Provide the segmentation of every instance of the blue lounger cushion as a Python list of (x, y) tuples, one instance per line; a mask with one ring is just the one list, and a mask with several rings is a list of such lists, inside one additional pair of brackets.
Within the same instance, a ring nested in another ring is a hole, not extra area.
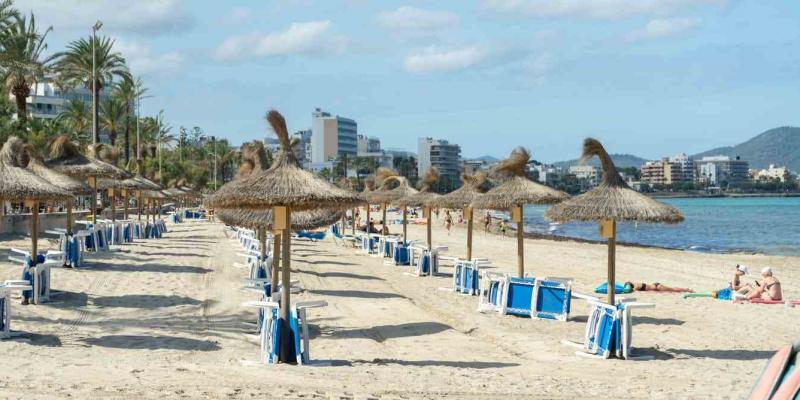
[(312, 232), (302, 231), (302, 230), (297, 232), (297, 236), (300, 238), (306, 238), (312, 240), (324, 240), (325, 238), (325, 232)]
[(394, 256), (394, 261), (396, 265), (410, 265), (410, 259), (409, 250), (407, 246), (403, 244), (398, 244), (395, 249)]
[(569, 314), (571, 302), (571, 291), (566, 288), (562, 282), (556, 281), (540, 280), (537, 294), (536, 305), (536, 317), (547, 319), (559, 319), (559, 317), (565, 317)]
[(533, 294), (535, 279), (533, 278), (511, 278), (508, 287), (506, 309), (506, 313), (512, 315), (525, 316), (530, 317), (531, 315)]

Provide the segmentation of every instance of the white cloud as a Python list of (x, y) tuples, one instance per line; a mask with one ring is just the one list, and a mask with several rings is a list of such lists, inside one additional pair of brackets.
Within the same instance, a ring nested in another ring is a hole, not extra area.
[(56, 30), (76, 30), (90, 32), (92, 26), (98, 19), (104, 22), (103, 30), (135, 32), (145, 34), (156, 34), (185, 31), (194, 26), (194, 18), (184, 6), (184, 0), (137, 0), (133, 1), (101, 0), (26, 0), (17, 4), (20, 10), (26, 13), (33, 11), (37, 19), (42, 25), (53, 25)]
[(677, 35), (699, 26), (701, 22), (699, 18), (692, 18), (682, 17), (678, 18), (654, 19), (649, 21), (643, 28), (630, 33), (627, 35), (628, 40), (633, 41), (648, 39), (654, 39)]
[(617, 19), (640, 15), (655, 15), (672, 13), (680, 9), (705, 5), (725, 5), (730, 0), (483, 0), (484, 5), (488, 8), (499, 12), (518, 13), (540, 17), (549, 17), (572, 16), (602, 19)]
[(407, 71), (417, 73), (449, 71), (464, 69), (475, 65), (483, 60), (486, 55), (485, 51), (476, 46), (469, 46), (460, 48), (446, 49), (436, 47), (429, 47), (407, 56), (404, 61), (404, 67)]
[(129, 41), (117, 39), (114, 46), (125, 58), (128, 65), (131, 71), (134, 75), (159, 75), (172, 73), (178, 71), (183, 61), (183, 57), (180, 53), (172, 51), (160, 54), (153, 54), (151, 48), (145, 45), (135, 41)]
[(407, 6), (403, 6), (395, 10), (381, 12), (377, 17), (378, 24), (388, 29), (399, 31), (426, 31), (439, 30), (457, 25), (459, 20), (457, 15), (448, 11), (426, 10)]
[(256, 33), (229, 37), (218, 46), (213, 55), (216, 60), (223, 61), (230, 61), (253, 57), (265, 57), (295, 54), (309, 54), (313, 55), (334, 54), (339, 54), (345, 51), (347, 46), (347, 37), (330, 31), (332, 23), (328, 20), (303, 23), (292, 23), (285, 31), (264, 34)]

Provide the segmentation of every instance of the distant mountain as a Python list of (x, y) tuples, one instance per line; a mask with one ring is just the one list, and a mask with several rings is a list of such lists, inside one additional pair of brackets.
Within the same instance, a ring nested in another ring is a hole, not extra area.
[(739, 156), (750, 163), (751, 168), (767, 168), (769, 164), (775, 164), (779, 166), (785, 166), (794, 171), (800, 171), (800, 128), (787, 126), (768, 130), (745, 142), (737, 145), (717, 148), (697, 154), (691, 157), (698, 158), (705, 156), (724, 155), (732, 157)]
[[(648, 160), (631, 154), (611, 154), (611, 157), (615, 164), (618, 168), (633, 167), (639, 168)], [(554, 163), (555, 166), (565, 168), (569, 167), (571, 165), (579, 165), (579, 159), (574, 159), (572, 160), (562, 161)], [(600, 162), (598, 158), (594, 157), (586, 164), (600, 167)]]
[(469, 158), (466, 160), (478, 160), (491, 164), (501, 160), (497, 158), (489, 155), (485, 155), (479, 157)]

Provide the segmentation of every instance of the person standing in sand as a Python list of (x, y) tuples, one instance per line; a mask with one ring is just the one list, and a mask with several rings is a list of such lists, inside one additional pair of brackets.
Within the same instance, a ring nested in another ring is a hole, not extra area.
[(491, 215), (489, 211), (487, 211), (485, 215), (484, 222), (484, 228), (485, 234), (489, 234), (491, 227), (492, 219)]
[(445, 219), (445, 227), (447, 231), (448, 236), (450, 235), (452, 224), (452, 216), (449, 210), (446, 210)]

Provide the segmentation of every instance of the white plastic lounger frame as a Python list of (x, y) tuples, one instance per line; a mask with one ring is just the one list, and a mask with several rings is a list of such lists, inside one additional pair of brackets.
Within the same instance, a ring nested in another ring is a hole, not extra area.
[[(455, 259), (453, 266), (454, 266), (452, 292), (468, 295), (477, 295), (480, 291), (480, 275), (482, 268), (486, 268), (492, 266), (488, 259), (484, 258), (476, 258), (472, 260)], [(477, 287), (474, 287), (472, 283), (472, 277), (478, 280)], [(468, 278), (471, 282), (466, 282)]]
[[(18, 284), (31, 285), (33, 294), (31, 299), (34, 304), (40, 304), (50, 301), (51, 295), (51, 279), (50, 268), (54, 265), (58, 266), (63, 265), (63, 253), (49, 251), (45, 256), (45, 261), (30, 268), (30, 272), (32, 276), (31, 283), (24, 280), (8, 281)], [(26, 257), (32, 257), (29, 251), (11, 248), (11, 252), (16, 255), (9, 256), (9, 260), (25, 265), (26, 261)]]
[[(532, 305), (532, 318), (539, 319), (566, 321), (569, 317), (570, 306), (572, 285), (572, 279), (566, 278), (549, 277), (544, 279), (538, 279), (535, 281)], [(553, 299), (552, 296), (547, 296), (546, 291), (552, 291), (564, 297), (560, 299)], [(545, 303), (540, 303), (543, 299)]]
[[(306, 309), (311, 308), (324, 307), (329, 304), (325, 301), (304, 301), (296, 303), (292, 311), (293, 316), (298, 320), (301, 347), (299, 357), (299, 361), (301, 365), (307, 365), (311, 364), (310, 348), (310, 342)], [(273, 349), (272, 326), (275, 320), (275, 317), (265, 317), (262, 322), (260, 340), (260, 359), (262, 363), (272, 364), (278, 361), (272, 355), (278, 353)], [(252, 307), (256, 307), (264, 309), (265, 316), (275, 316), (280, 308), (277, 302), (269, 301), (244, 302), (245, 306)]]
[(478, 294), (479, 295), (477, 312), (501, 312), (501, 300), (505, 297), (506, 283), (510, 275), (491, 272), (485, 272), (481, 281), (481, 288)]
[(11, 310), (10, 306), (11, 300), (11, 291), (21, 291), (32, 290), (33, 288), (24, 281), (6, 281), (1, 283), (0, 284), (0, 339), (6, 339), (23, 335), (22, 333), (12, 331), (11, 326)]
[[(633, 356), (632, 351), (633, 321), (631, 313), (632, 309), (654, 308), (655, 304), (647, 303), (640, 303), (628, 301), (619, 301), (616, 307), (602, 302), (589, 300), (590, 309), (585, 332), (583, 344), (569, 341), (561, 341), (564, 344), (579, 348), (576, 354), (582, 356), (603, 359), (609, 358), (612, 354), (621, 359), (638, 360), (652, 359), (652, 356)], [(618, 339), (609, 336), (619, 335)], [(610, 349), (609, 345), (614, 346)]]

